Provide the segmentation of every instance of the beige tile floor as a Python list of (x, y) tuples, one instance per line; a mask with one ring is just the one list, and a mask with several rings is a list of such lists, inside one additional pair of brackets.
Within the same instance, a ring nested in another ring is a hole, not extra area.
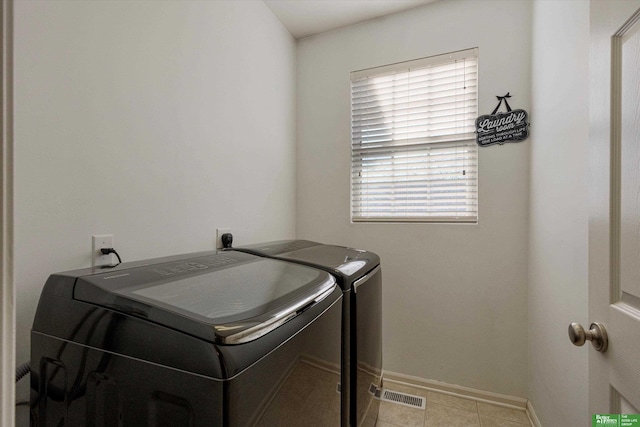
[[(384, 401), (374, 401), (380, 404), (376, 427), (532, 427), (524, 410), (517, 410), (411, 387), (385, 381), (384, 388), (426, 398), (426, 410)], [(268, 427), (289, 427), (295, 425), (303, 425), (307, 427), (334, 427), (339, 425), (339, 413), (334, 410), (339, 407), (339, 396), (335, 387), (339, 379), (338, 375), (305, 363), (299, 363), (286, 381), (257, 425)], [(19, 406), (16, 412), (16, 426), (27, 426), (29, 422), (28, 406)], [(308, 381), (310, 375), (323, 381)], [(292, 422), (298, 419), (305, 419), (304, 424)], [(365, 426), (373, 426), (373, 419), (370, 424), (365, 421)]]
[(383, 401), (381, 403), (377, 427), (524, 427), (532, 427), (524, 409), (520, 410), (507, 408), (416, 388), (391, 383), (387, 381), (384, 388), (427, 398), (426, 399), (426, 409), (420, 409)]

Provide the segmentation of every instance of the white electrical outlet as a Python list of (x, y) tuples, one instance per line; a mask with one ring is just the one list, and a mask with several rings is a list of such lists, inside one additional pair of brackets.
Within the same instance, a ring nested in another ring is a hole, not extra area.
[(105, 265), (112, 265), (113, 263), (112, 254), (107, 254), (105, 255), (101, 253), (100, 249), (105, 248), (113, 248), (113, 235), (107, 234), (109, 235), (92, 235), (92, 268), (99, 267)]
[(221, 238), (223, 234), (227, 233), (231, 233), (231, 229), (227, 228), (220, 228), (216, 229), (216, 249), (222, 249), (223, 247), (222, 241)]

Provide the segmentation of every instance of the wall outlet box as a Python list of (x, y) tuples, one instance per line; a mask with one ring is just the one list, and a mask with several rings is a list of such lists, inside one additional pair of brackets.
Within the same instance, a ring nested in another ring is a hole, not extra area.
[(231, 229), (229, 228), (217, 228), (216, 231), (216, 249), (222, 249), (223, 247), (222, 241), (221, 238), (222, 235), (227, 233), (231, 233)]
[(102, 254), (100, 250), (103, 248), (113, 248), (113, 235), (109, 234), (103, 235), (92, 235), (92, 268), (100, 267), (106, 265), (113, 265), (112, 254)]

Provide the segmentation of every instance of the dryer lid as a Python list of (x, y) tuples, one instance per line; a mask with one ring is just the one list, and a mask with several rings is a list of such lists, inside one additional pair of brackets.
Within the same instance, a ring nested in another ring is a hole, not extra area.
[(156, 323), (191, 334), (210, 341), (225, 344), (239, 344), (257, 339), (294, 317), (307, 307), (327, 297), (336, 287), (335, 278), (320, 270), (281, 261), (266, 259), (235, 252), (224, 252), (217, 254), (178, 261), (117, 270), (78, 278), (74, 290), (74, 299), (106, 307), (126, 314), (144, 318)]
[(349, 286), (354, 281), (367, 274), (380, 264), (380, 259), (378, 255), (370, 251), (320, 243), (304, 240), (285, 240), (246, 246), (233, 249), (263, 256), (267, 256), (301, 263), (326, 270), (344, 279), (343, 286)]

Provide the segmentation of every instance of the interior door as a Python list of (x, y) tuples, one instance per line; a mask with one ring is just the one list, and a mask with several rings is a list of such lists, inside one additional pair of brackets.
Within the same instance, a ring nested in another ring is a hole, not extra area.
[(640, 413), (640, 0), (611, 1), (591, 0), (590, 100), (590, 157), (589, 286), (589, 309), (591, 322), (603, 322), (608, 334), (609, 342), (607, 352), (598, 352), (589, 345), (590, 414)]

